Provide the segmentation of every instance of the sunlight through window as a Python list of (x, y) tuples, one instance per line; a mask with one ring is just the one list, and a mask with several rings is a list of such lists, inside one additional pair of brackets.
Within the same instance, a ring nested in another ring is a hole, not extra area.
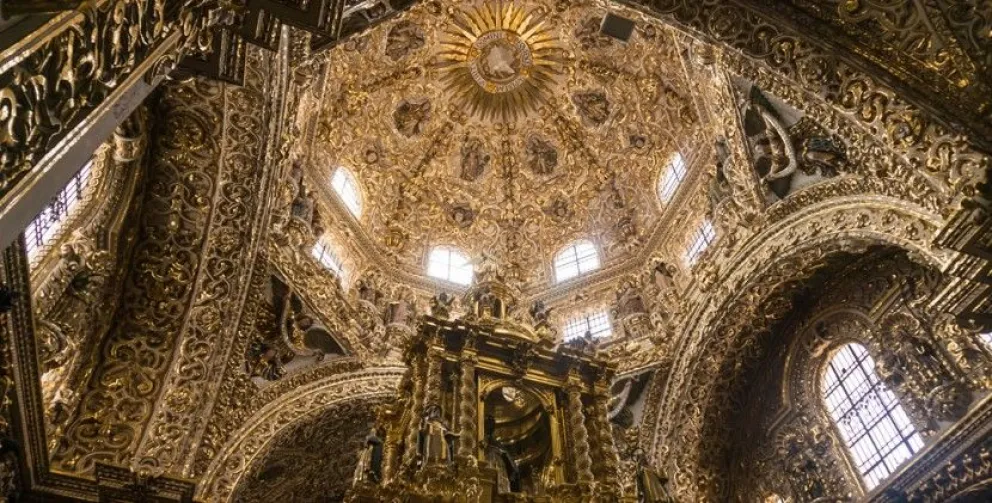
[(67, 184), (37, 216), (28, 225), (24, 231), (27, 255), (32, 262), (36, 259), (40, 252), (50, 246), (76, 208), (84, 193), (89, 181), (93, 161), (91, 159), (71, 178)]
[(840, 349), (832, 358), (823, 377), (824, 398), (827, 408), (852, 456), (855, 466), (863, 478), (869, 490), (875, 487), (923, 447), (923, 441), (894, 395), (880, 380), (874, 370), (874, 362), (864, 346), (857, 344), (848, 344)]
[(600, 268), (600, 262), (598, 253), (595, 247), (591, 242), (582, 240), (570, 245), (556, 255), (554, 264), (556, 279), (557, 283), (582, 275)]
[(332, 178), (332, 186), (342, 202), (354, 217), (359, 218), (362, 212), (362, 204), (361, 197), (357, 182), (353, 175), (346, 169), (340, 167), (336, 169)]
[(428, 275), (435, 278), (440, 279), (462, 285), (467, 285), (471, 284), (473, 277), (473, 267), (468, 258), (463, 254), (457, 250), (446, 247), (437, 247), (432, 250), (429, 256), (428, 263)]
[(564, 340), (567, 342), (583, 336), (588, 332), (594, 338), (602, 338), (612, 336), (612, 325), (607, 311), (600, 311), (571, 319), (566, 324), (564, 332)]
[(664, 203), (669, 203), (673, 198), (686, 176), (687, 171), (684, 159), (681, 153), (676, 153), (667, 168), (664, 174), (660, 179), (658, 188), (660, 200)]

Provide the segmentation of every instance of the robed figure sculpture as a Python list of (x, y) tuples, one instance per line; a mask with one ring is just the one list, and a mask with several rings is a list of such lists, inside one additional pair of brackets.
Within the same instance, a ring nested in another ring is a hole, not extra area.
[(421, 429), (420, 444), (422, 461), (424, 465), (442, 465), (451, 463), (454, 457), (453, 441), (458, 435), (451, 432), (441, 417), (441, 408), (436, 405), (431, 405), (427, 410)]
[(637, 464), (637, 470), (636, 475), (638, 494), (638, 503), (675, 503), (675, 499), (670, 494), (667, 487), (668, 479), (652, 467), (649, 463), (646, 455), (642, 449), (638, 449), (635, 453)]
[(355, 476), (355, 482), (367, 481), (376, 484), (380, 483), (382, 478), (383, 446), (383, 442), (373, 427), (366, 437), (365, 446), (360, 455)]

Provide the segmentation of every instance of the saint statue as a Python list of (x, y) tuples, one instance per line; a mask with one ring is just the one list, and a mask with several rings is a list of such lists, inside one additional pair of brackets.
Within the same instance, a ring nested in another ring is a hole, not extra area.
[(366, 481), (377, 485), (382, 479), (383, 443), (373, 426), (366, 437), (365, 446), (360, 455), (355, 475), (355, 483)]
[(420, 438), (421, 455), (424, 465), (449, 464), (454, 458), (453, 441), (458, 435), (451, 432), (441, 417), (441, 408), (436, 405), (431, 405), (427, 410), (421, 429)]
[(642, 449), (638, 449), (635, 453), (637, 464), (636, 478), (637, 482), (638, 498), (638, 503), (675, 503), (675, 499), (670, 494), (667, 487), (668, 481), (667, 477), (657, 471), (650, 465), (644, 452)]
[(496, 488), (497, 494), (507, 494), (513, 492), (521, 492), (519, 469), (515, 461), (495, 436), (495, 417), (491, 414), (487, 414), (485, 418), (486, 446), (486, 461), (497, 471)]

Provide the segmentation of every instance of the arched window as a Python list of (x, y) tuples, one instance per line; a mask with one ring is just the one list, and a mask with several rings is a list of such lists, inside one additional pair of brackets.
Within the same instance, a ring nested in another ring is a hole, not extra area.
[(600, 338), (612, 336), (612, 326), (609, 315), (606, 311), (599, 311), (572, 318), (566, 324), (564, 332), (564, 341), (566, 342), (583, 336), (588, 332), (594, 338)]
[(556, 281), (561, 282), (587, 273), (600, 268), (600, 262), (598, 253), (594, 245), (590, 241), (582, 240), (574, 243), (566, 247), (555, 256), (554, 264)]
[(338, 167), (335, 171), (332, 178), (332, 187), (335, 191), (346, 208), (357, 218), (361, 217), (362, 209), (361, 195), (357, 181), (350, 171), (342, 167)]
[(676, 152), (659, 181), (658, 190), (659, 196), (662, 202), (667, 204), (671, 201), (686, 176), (687, 171), (684, 159), (680, 152)]
[(321, 239), (316, 244), (312, 250), (312, 255), (321, 265), (335, 273), (339, 278), (343, 278), (344, 271), (342, 263), (339, 258), (334, 252), (327, 242)]
[(700, 225), (693, 237), (693, 239), (686, 251), (684, 257), (684, 261), (687, 267), (693, 267), (699, 258), (712, 243), (716, 237), (716, 231), (709, 219), (705, 219)]
[(89, 181), (93, 162), (92, 158), (70, 179), (67, 184), (35, 218), (29, 223), (24, 232), (26, 244), (26, 251), (30, 261), (34, 262), (40, 254), (48, 248), (59, 234), (76, 209), (85, 192)]
[(473, 277), (473, 267), (468, 257), (456, 249), (445, 247), (435, 247), (430, 253), (428, 260), (428, 267), (427, 272), (429, 276), (462, 285), (467, 285), (471, 284)]
[(822, 379), (824, 399), (829, 412), (851, 454), (855, 465), (870, 491), (922, 448), (923, 441), (895, 396), (878, 377), (874, 370), (874, 362), (864, 346), (852, 343), (844, 346), (834, 354)]

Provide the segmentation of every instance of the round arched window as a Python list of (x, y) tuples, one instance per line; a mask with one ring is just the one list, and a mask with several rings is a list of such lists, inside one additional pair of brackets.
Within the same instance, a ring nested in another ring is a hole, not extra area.
[(474, 272), (473, 267), (468, 257), (460, 251), (454, 248), (442, 246), (433, 248), (428, 257), (427, 274), (431, 277), (462, 285), (467, 285), (471, 284)]
[(563, 249), (555, 256), (554, 265), (556, 282), (562, 282), (588, 273), (595, 270), (599, 269), (601, 265), (598, 252), (595, 246), (590, 242), (586, 240), (581, 240), (567, 246)]

